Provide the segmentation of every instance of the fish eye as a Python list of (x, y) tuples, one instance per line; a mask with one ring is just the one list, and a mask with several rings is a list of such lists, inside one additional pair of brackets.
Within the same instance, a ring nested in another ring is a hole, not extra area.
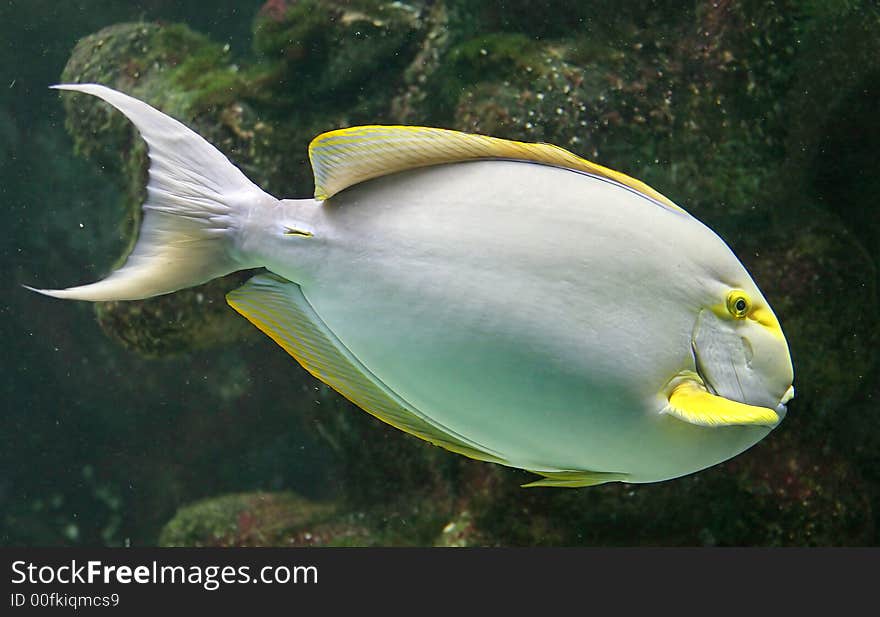
[(729, 312), (732, 316), (738, 319), (743, 319), (748, 315), (751, 309), (751, 301), (748, 295), (743, 290), (735, 289), (728, 293), (726, 305)]

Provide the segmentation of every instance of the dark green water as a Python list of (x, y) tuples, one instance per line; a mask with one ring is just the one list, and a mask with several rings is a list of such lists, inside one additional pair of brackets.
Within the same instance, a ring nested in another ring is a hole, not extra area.
[[(0, 188), (2, 235), (3, 430), (0, 436), (0, 542), (5, 545), (243, 544), (877, 545), (880, 505), (877, 271), (880, 219), (875, 202), (878, 187), (880, 14), (873, 2), (653, 2), (640, 11), (579, 2), (524, 2), (329, 0), (178, 2), (4, 1), (0, 5)], [(94, 81), (132, 92), (195, 127), (267, 190), (279, 196), (307, 196), (312, 189), (305, 151), (311, 136), (341, 126), (371, 123), (427, 124), (558, 145), (646, 181), (715, 229), (739, 255), (780, 317), (791, 347), (798, 394), (781, 426), (753, 449), (715, 468), (665, 484), (554, 491), (522, 491), (527, 474), (450, 455), (374, 421), (309, 376), (280, 349), (245, 328), (221, 301), (232, 280), (192, 294), (120, 307), (61, 302), (32, 294), (20, 285), (54, 288), (92, 281), (112, 270), (128, 246), (143, 180), (139, 150), (123, 122), (62, 101), (48, 86), (63, 79)]]

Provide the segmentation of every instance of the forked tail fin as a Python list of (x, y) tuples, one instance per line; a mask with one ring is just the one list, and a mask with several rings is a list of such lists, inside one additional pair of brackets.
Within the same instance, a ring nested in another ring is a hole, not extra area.
[(137, 128), (148, 146), (150, 165), (146, 199), (143, 205), (143, 218), (137, 243), (124, 265), (99, 282), (60, 290), (29, 289), (57, 298), (97, 301), (142, 299), (197, 285), (247, 266), (237, 261), (233, 251), (237, 233), (246, 220), (249, 208), (274, 204), (276, 200), (256, 186), (217, 149), (183, 124), (146, 104), (125, 94), (97, 84), (54, 85), (58, 89), (87, 93), (102, 99), (123, 113)]

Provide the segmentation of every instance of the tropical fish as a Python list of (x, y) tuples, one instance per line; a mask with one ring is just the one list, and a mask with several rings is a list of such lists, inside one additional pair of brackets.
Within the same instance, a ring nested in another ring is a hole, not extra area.
[(315, 179), (314, 199), (277, 199), (258, 188), (220, 152), (188, 127), (140, 101), (99, 84), (54, 86), (99, 97), (129, 117), (148, 145), (150, 168), (139, 241), (123, 266), (99, 282), (60, 290), (34, 290), (52, 297), (94, 301), (142, 299), (190, 287), (240, 269), (265, 268), (227, 296), (228, 304), (291, 354), (305, 369), (369, 413), (406, 432), (464, 456), (531, 471), (544, 477), (525, 486), (581, 487), (612, 481), (643, 483), (676, 478), (729, 459), (761, 440), (780, 422), (794, 393), (792, 363), (780, 323), (747, 271), (726, 244), (702, 223), (646, 184), (548, 144), (525, 143), (435, 128), (407, 126), (358, 126), (316, 136), (308, 148)]

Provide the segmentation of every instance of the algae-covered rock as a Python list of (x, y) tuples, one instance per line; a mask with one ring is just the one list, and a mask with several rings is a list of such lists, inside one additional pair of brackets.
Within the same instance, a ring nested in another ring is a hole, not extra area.
[(238, 341), (248, 337), (257, 337), (258, 333), (248, 321), (232, 313), (224, 297), (226, 293), (242, 284), (254, 274), (251, 270), (226, 276), (203, 285), (141, 301), (115, 301), (98, 303), (95, 308), (98, 321), (104, 331), (112, 338), (146, 356), (157, 357)]
[(278, 95), (305, 103), (320, 100), (323, 106), (337, 106), (347, 109), (365, 107), (364, 111), (375, 110), (400, 78), (401, 69), (410, 59), (419, 40), (422, 23), (416, 9), (404, 3), (369, 0), (342, 1), (330, 0), (300, 0), (268, 3), (256, 18), (254, 33), (254, 48), (258, 56), (274, 62), (272, 79), (263, 76), (263, 83), (271, 90), (279, 89)]
[(365, 530), (352, 526), (343, 529), (326, 524), (334, 512), (333, 506), (309, 501), (291, 493), (250, 493), (232, 495), (204, 500), (181, 509), (165, 527), (160, 535), (159, 544), (165, 546), (301, 546), (332, 544), (336, 539), (355, 542), (358, 538), (365, 543), (369, 536)]
[(430, 503), (385, 504), (370, 511), (342, 507), (338, 504), (313, 502), (290, 492), (277, 493), (244, 493), (206, 499), (181, 508), (162, 530), (159, 540), (161, 546), (193, 547), (210, 546), (414, 546), (429, 542), (440, 521)]

